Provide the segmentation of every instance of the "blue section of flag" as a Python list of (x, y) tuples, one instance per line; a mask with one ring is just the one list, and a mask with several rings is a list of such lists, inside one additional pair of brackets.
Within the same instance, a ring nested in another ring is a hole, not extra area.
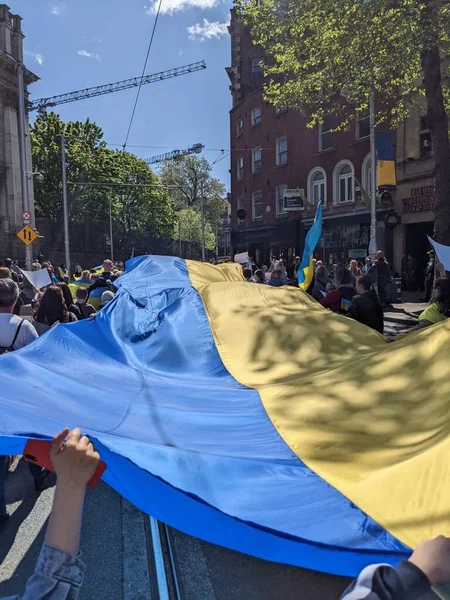
[(376, 145), (377, 161), (395, 161), (394, 149), (393, 136), (393, 132), (387, 131), (389, 132), (376, 132)]
[[(375, 562), (395, 564), (410, 554), (408, 549), (305, 465), (285, 443), (267, 415), (257, 391), (243, 386), (227, 371), (219, 355), (201, 297), (192, 286), (185, 260), (169, 257), (139, 257), (128, 262), (126, 273), (115, 282), (119, 289), (114, 299), (92, 320), (57, 325), (25, 349), (0, 356), (0, 455), (20, 451), (26, 437), (50, 436), (65, 426), (81, 426), (83, 431), (94, 438), (108, 467), (104, 479), (117, 491), (147, 513), (193, 536), (265, 559), (343, 575), (354, 576), (366, 565)], [(319, 207), (315, 225), (321, 222)]]
[(322, 229), (322, 204), (320, 201), (317, 208), (314, 222), (306, 236), (302, 259), (298, 272), (298, 283), (300, 287), (305, 281), (307, 273), (304, 270), (310, 268), (311, 259), (315, 248), (320, 240)]

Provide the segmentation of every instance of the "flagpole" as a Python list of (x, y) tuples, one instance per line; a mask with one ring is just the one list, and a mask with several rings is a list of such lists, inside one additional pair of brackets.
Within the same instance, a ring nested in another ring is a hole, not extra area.
[(371, 165), (371, 192), (370, 197), (371, 201), (370, 206), (371, 219), (370, 224), (370, 233), (369, 256), (374, 257), (378, 249), (377, 244), (377, 218), (376, 214), (377, 174), (376, 149), (375, 120), (375, 94), (373, 86), (370, 92), (369, 110), (370, 116), (370, 143)]

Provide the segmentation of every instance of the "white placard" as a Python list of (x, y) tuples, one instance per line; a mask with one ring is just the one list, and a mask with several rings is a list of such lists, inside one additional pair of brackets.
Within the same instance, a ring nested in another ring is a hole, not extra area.
[(234, 262), (241, 264), (248, 264), (250, 260), (247, 252), (243, 252), (243, 253), (236, 254), (234, 257)]
[(43, 269), (35, 271), (26, 271), (19, 269), (24, 276), (34, 288), (39, 289), (47, 286), (52, 284), (50, 276), (47, 269)]

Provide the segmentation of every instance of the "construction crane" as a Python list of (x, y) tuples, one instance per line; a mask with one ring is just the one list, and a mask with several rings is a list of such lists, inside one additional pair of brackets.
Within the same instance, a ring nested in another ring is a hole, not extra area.
[(184, 150), (174, 150), (170, 152), (162, 154), (146, 159), (144, 160), (148, 164), (153, 164), (166, 161), (171, 160), (178, 158), (182, 156), (194, 154), (200, 154), (205, 145), (198, 143)]
[(205, 69), (206, 65), (204, 61), (200, 61), (176, 68), (148, 75), (142, 78), (138, 77), (109, 84), (83, 89), (60, 95), (35, 100), (28, 103), (28, 111), (38, 110), (40, 112), (45, 112), (47, 108), (76, 101), (103, 95), (131, 88), (156, 82), (199, 71)]

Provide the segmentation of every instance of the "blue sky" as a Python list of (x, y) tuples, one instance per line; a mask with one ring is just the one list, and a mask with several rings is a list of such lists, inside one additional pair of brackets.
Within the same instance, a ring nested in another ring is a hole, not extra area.
[[(230, 64), (230, 40), (226, 28), (231, 4), (218, 0), (164, 0), (147, 68), (147, 74), (205, 59), (207, 70), (142, 87), (140, 99), (127, 149), (144, 158), (175, 149), (181, 149), (198, 142), (205, 144), (204, 156), (212, 162), (220, 156), (220, 149), (229, 149), (229, 111), (231, 104), (229, 81), (224, 69)], [(137, 76), (141, 74), (156, 10), (153, 0), (17, 0), (10, 0), (11, 11), (23, 16), (25, 63), (42, 79), (30, 87), (31, 98), (39, 98)], [(56, 109), (64, 120), (83, 120), (89, 117), (103, 128), (106, 142), (121, 146), (124, 142), (136, 93), (133, 89), (109, 95), (60, 106)], [(229, 186), (229, 158), (225, 158), (214, 166), (213, 174)]]

